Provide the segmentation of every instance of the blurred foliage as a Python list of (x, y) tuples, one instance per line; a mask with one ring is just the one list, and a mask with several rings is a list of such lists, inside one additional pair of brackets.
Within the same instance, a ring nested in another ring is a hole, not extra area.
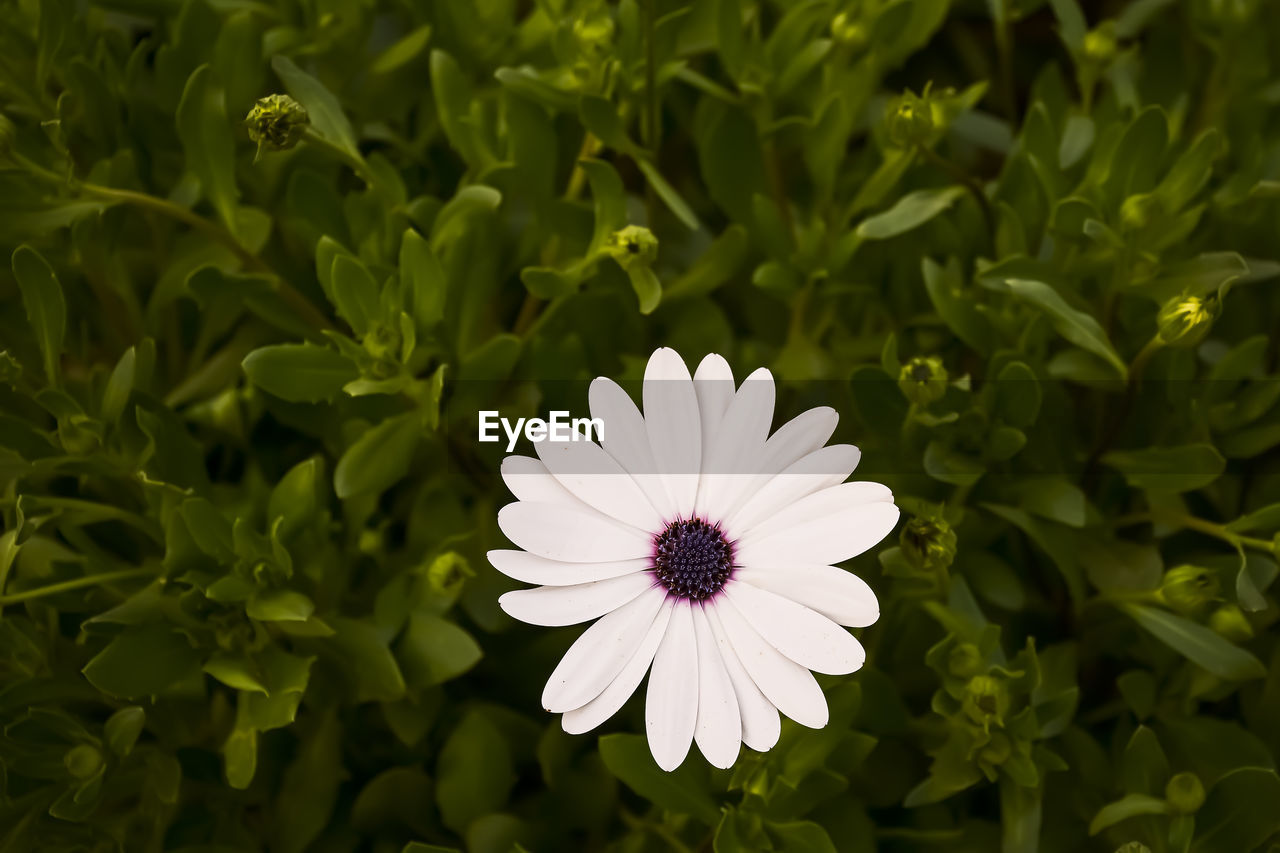
[[(7, 0), (0, 52), (0, 307), (0, 847), (17, 851), (663, 851), (1251, 851), (1280, 843), (1280, 649), (1275, 592), (1280, 505), (1277, 246), (1280, 217), (1280, 21), (1262, 0), (1141, 0), (1077, 5), (1077, 0), (435, 0)], [(864, 447), (863, 476), (891, 484), (908, 513), (900, 541), (852, 564), (881, 595), (882, 620), (862, 633), (870, 664), (854, 677), (825, 680), (833, 722), (820, 732), (787, 725), (777, 749), (713, 773), (696, 754), (670, 776), (651, 762), (635, 701), (599, 736), (569, 737), (538, 706), (541, 682), (577, 631), (519, 628), (494, 603), (509, 585), (482, 557), (498, 545), (499, 447), (474, 443), (476, 408), (582, 410), (587, 380), (601, 373), (634, 380), (655, 346), (726, 354), (740, 373), (765, 363), (781, 378), (780, 415), (823, 402), (844, 414), (838, 438)]]

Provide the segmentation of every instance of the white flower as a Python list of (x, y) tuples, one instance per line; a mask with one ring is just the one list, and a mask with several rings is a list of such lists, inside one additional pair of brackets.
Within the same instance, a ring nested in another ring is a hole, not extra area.
[(517, 580), (543, 586), (504, 594), (499, 603), (514, 619), (552, 627), (598, 620), (570, 647), (546, 685), (541, 701), (570, 734), (590, 731), (616, 713), (650, 671), (646, 700), (646, 733), (657, 765), (670, 771), (681, 764), (694, 740), (711, 764), (725, 769), (735, 762), (741, 743), (763, 752), (780, 737), (779, 711), (802, 725), (820, 729), (829, 720), (825, 696), (810, 671), (843, 675), (861, 668), (866, 652), (845, 628), (871, 625), (880, 615), (876, 596), (863, 580), (833, 565), (862, 553), (884, 539), (900, 517), (889, 488), (870, 482), (845, 482), (860, 459), (853, 445), (823, 446), (835, 430), (838, 414), (827, 406), (806, 411), (770, 435), (775, 391), (770, 371), (758, 369), (735, 390), (730, 366), (720, 355), (707, 355), (693, 376), (674, 349), (653, 352), (646, 369), (643, 387), (644, 416), (618, 384), (600, 377), (590, 386), (590, 414), (605, 423), (602, 440), (535, 443), (539, 459), (510, 455), (502, 465), (503, 478), (518, 500), (498, 512), (499, 527), (521, 550), (495, 550), (487, 555), (496, 569)]

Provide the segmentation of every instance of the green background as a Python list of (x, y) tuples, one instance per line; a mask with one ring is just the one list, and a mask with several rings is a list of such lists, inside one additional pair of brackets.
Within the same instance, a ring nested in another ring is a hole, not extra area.
[[(0, 16), (0, 288), (0, 849), (18, 851), (683, 851), (1181, 851), (1237, 853), (1280, 846), (1280, 646), (1274, 593), (1280, 513), (1277, 244), (1280, 215), (1280, 22), (1262, 0), (976, 1), (401, 0), (7, 0)], [(778, 423), (815, 403), (840, 410), (839, 440), (863, 447), (863, 476), (890, 484), (905, 512), (900, 534), (849, 565), (879, 593), (883, 618), (861, 633), (869, 665), (854, 676), (823, 679), (833, 722), (820, 732), (786, 723), (777, 749), (713, 772), (696, 752), (672, 775), (652, 764), (637, 700), (597, 733), (571, 738), (538, 705), (542, 682), (578, 631), (516, 625), (495, 604), (509, 583), (482, 556), (504, 543), (493, 519), (509, 496), (497, 476), (500, 449), (474, 442), (477, 407), (519, 416), (583, 407), (591, 377), (637, 380), (655, 347), (726, 355), (739, 377), (764, 364), (779, 378)], [(245, 121), (258, 97), (288, 93), (310, 117), (269, 104)]]

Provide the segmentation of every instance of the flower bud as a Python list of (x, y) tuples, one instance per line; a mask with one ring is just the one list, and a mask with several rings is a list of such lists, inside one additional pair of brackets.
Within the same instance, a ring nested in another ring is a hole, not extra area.
[(841, 12), (832, 19), (830, 27), (832, 38), (841, 45), (855, 50), (863, 47), (867, 44), (869, 37), (869, 29), (866, 24), (845, 12)]
[(903, 148), (928, 142), (935, 128), (932, 108), (928, 100), (916, 95), (909, 90), (889, 105), (886, 116), (887, 131), (890, 141), (896, 146)]
[(966, 693), (963, 703), (964, 712), (975, 723), (981, 725), (986, 729), (993, 723), (1003, 726), (1003, 719), (1009, 708), (1010, 699), (1007, 687), (1001, 679), (992, 676), (981, 675), (971, 678), (966, 688)]
[(276, 150), (286, 150), (295, 146), (301, 139), (310, 123), (308, 112), (301, 104), (288, 95), (272, 94), (257, 101), (246, 117), (246, 125), (249, 136), (258, 146), (260, 153), (263, 149)]
[(1129, 196), (1122, 202), (1120, 210), (1120, 223), (1123, 230), (1132, 232), (1144, 228), (1148, 225), (1163, 212), (1163, 204), (1157, 195), (1150, 193), (1142, 193)]
[(941, 359), (935, 356), (922, 357), (917, 355), (901, 367), (897, 385), (910, 402), (923, 405), (933, 402), (944, 395), (948, 384), (948, 374)]
[(1220, 584), (1217, 574), (1208, 569), (1191, 565), (1181, 565), (1166, 572), (1158, 593), (1161, 601), (1169, 608), (1185, 615), (1198, 611), (1218, 596), (1220, 589)]
[(1227, 604), (1219, 607), (1211, 614), (1209, 621), (1209, 627), (1218, 634), (1233, 642), (1240, 643), (1254, 636), (1253, 626), (1238, 605)]
[(1085, 35), (1082, 45), (1083, 54), (1087, 60), (1099, 65), (1105, 65), (1113, 59), (1117, 50), (1114, 22), (1110, 21), (1105, 21)]
[(99, 772), (103, 762), (103, 758), (99, 750), (92, 745), (80, 744), (70, 749), (64, 756), (64, 766), (72, 777), (81, 780), (89, 779)]
[(912, 565), (929, 572), (943, 572), (953, 563), (956, 550), (957, 537), (947, 521), (940, 517), (913, 517), (901, 528), (899, 544), (904, 555)]
[(594, 12), (585, 14), (573, 23), (573, 34), (582, 53), (589, 55), (606, 53), (611, 46), (615, 27), (613, 18), (602, 8)]
[(1193, 814), (1203, 805), (1205, 798), (1205, 790), (1202, 783), (1194, 773), (1188, 772), (1183, 772), (1175, 775), (1168, 782), (1165, 792), (1165, 797), (1169, 804), (1177, 811), (1184, 814)]
[(629, 270), (635, 267), (649, 265), (657, 258), (658, 240), (649, 229), (640, 226), (630, 225), (612, 233), (605, 250), (613, 257), (624, 270)]
[(970, 678), (978, 674), (984, 667), (985, 659), (978, 647), (972, 643), (958, 643), (951, 650), (948, 656), (948, 670), (950, 674), (958, 678)]
[(1217, 303), (1194, 296), (1181, 296), (1169, 300), (1161, 309), (1157, 318), (1158, 337), (1166, 346), (1185, 348), (1193, 347), (1199, 344), (1207, 335), (1217, 314)]
[(427, 579), (430, 590), (436, 594), (447, 597), (456, 595), (468, 578), (473, 577), (474, 573), (466, 559), (456, 552), (451, 551), (440, 555), (433, 560), (427, 571)]

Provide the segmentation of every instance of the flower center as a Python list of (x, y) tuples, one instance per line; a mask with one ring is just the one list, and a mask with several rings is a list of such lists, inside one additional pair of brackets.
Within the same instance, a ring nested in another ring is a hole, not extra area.
[(694, 518), (671, 523), (655, 540), (654, 571), (659, 581), (674, 595), (698, 601), (709, 598), (721, 589), (729, 577), (733, 564), (732, 548), (718, 528), (701, 519)]

